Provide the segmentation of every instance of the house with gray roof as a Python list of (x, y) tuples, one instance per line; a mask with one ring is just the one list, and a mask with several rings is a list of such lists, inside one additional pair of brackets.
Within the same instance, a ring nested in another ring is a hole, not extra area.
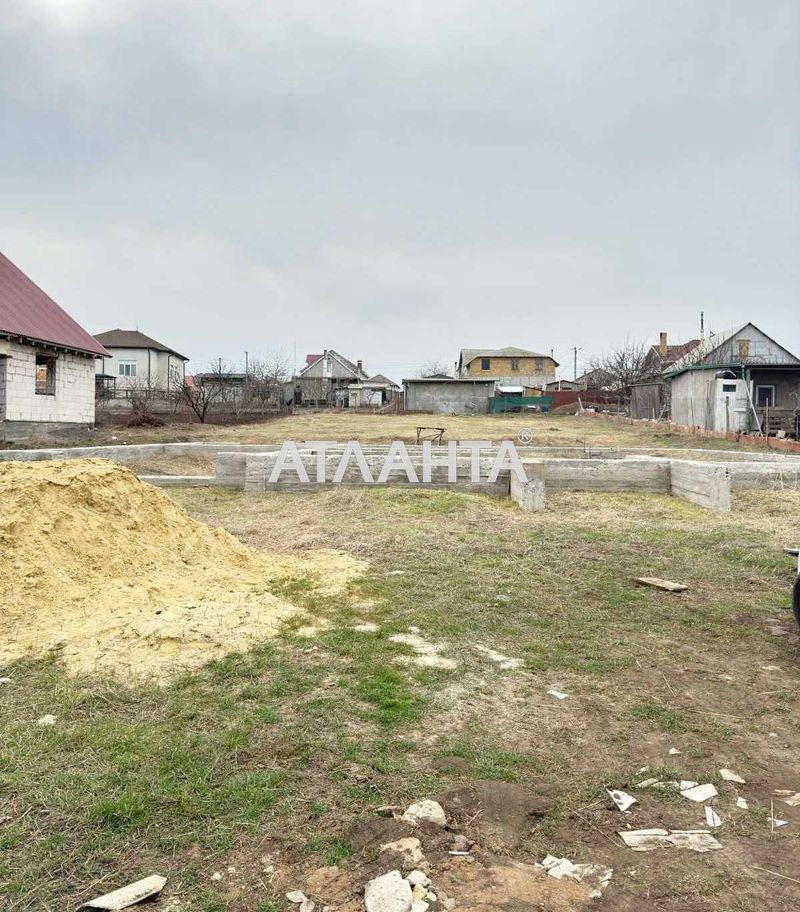
[(753, 324), (747, 323), (726, 331), (713, 334), (669, 366), (664, 374), (670, 385), (671, 418), (674, 423), (727, 432), (780, 433), (797, 437), (800, 430), (800, 358)]
[(106, 349), (106, 354), (97, 364), (98, 384), (102, 383), (113, 398), (124, 398), (130, 389), (143, 387), (165, 395), (177, 389), (183, 383), (185, 376), (185, 366), (189, 358), (174, 349), (137, 330), (115, 329), (97, 334), (94, 338)]
[(497, 349), (485, 348), (461, 349), (456, 368), (456, 378), (471, 380), (493, 380), (495, 385), (511, 388), (519, 388), (520, 394), (535, 394), (545, 389), (548, 383), (554, 381), (558, 363), (551, 355), (516, 347), (511, 346)]

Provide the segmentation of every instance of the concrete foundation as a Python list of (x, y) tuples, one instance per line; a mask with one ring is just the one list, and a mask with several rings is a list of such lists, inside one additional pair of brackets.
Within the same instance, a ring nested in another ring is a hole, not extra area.
[(705, 508), (719, 512), (731, 512), (731, 476), (729, 470), (724, 466), (707, 463), (673, 460), (671, 468), (671, 493), (675, 496), (681, 497)]
[(545, 507), (545, 465), (543, 461), (524, 460), (523, 464), (527, 477), (527, 482), (520, 481), (515, 473), (510, 473), (510, 496), (524, 512), (542, 512)]

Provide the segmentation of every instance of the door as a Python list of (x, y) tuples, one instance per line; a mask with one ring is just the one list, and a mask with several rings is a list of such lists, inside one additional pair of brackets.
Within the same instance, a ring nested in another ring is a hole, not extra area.
[(728, 433), (739, 429), (736, 413), (736, 403), (738, 387), (738, 381), (734, 379), (716, 379), (717, 389), (715, 408), (714, 430), (721, 431)]

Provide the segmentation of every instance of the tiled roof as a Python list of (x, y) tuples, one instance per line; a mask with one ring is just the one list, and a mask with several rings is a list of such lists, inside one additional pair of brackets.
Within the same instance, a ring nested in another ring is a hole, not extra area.
[(45, 343), (69, 350), (83, 352), (99, 356), (109, 356), (104, 347), (74, 320), (54, 301), (7, 258), (0, 252), (0, 334), (23, 337), (34, 342)]
[(129, 330), (116, 329), (97, 334), (94, 338), (107, 348), (119, 348), (150, 349), (171, 354), (185, 361), (190, 360), (173, 349), (136, 330)]

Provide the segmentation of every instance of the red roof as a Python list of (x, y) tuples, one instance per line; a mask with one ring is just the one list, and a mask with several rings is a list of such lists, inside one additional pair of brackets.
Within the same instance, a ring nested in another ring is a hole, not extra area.
[(70, 350), (79, 351), (101, 356), (110, 356), (106, 349), (87, 332), (6, 257), (0, 252), (0, 335), (24, 337), (35, 342), (46, 343)]
[(306, 365), (308, 366), (315, 363), (322, 358), (323, 358), (323, 354), (306, 354)]

